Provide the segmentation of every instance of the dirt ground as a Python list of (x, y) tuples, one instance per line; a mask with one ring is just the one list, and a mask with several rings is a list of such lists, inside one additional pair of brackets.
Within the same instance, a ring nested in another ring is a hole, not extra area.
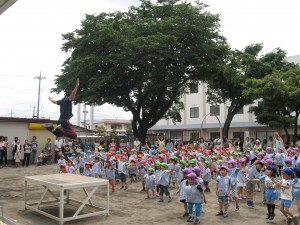
[[(173, 225), (190, 224), (180, 217), (183, 212), (183, 206), (178, 201), (175, 188), (171, 188), (171, 194), (175, 200), (171, 203), (158, 203), (156, 199), (145, 199), (145, 193), (141, 192), (141, 183), (133, 183), (127, 191), (120, 190), (120, 185), (117, 183), (116, 192), (110, 195), (110, 216), (98, 216), (64, 223), (77, 225), (88, 224), (93, 225), (100, 224), (104, 225), (133, 224), (161, 224)], [(59, 223), (44, 216), (28, 210), (24, 211), (24, 202), (23, 198), (24, 192), (24, 176), (50, 174), (57, 172), (57, 165), (48, 165), (39, 167), (33, 166), (26, 168), (6, 168), (0, 169), (0, 204), (4, 209), (4, 215), (18, 224), (23, 225), (33, 225), (37, 224), (50, 225), (58, 224)], [(208, 203), (203, 206), (203, 212), (201, 216), (201, 224), (212, 225), (219, 224), (217, 225), (228, 224), (232, 225), (253, 224), (272, 224), (281, 225), (286, 224), (286, 220), (277, 207), (275, 212), (276, 216), (274, 221), (265, 220), (266, 206), (261, 204), (262, 198), (262, 193), (257, 192), (255, 198), (256, 204), (254, 209), (249, 209), (246, 205), (245, 200), (240, 202), (240, 211), (234, 212), (235, 206), (232, 202), (229, 211), (229, 218), (216, 217), (215, 214), (218, 210), (217, 198), (213, 192), (206, 195)], [(44, 188), (36, 186), (29, 186), (31, 199), (39, 199)], [(80, 190), (77, 190), (71, 193), (79, 197), (83, 195)], [(296, 202), (293, 202), (292, 212), (296, 214)], [(97, 193), (100, 198), (105, 193)], [(211, 184), (213, 187), (214, 179)]]

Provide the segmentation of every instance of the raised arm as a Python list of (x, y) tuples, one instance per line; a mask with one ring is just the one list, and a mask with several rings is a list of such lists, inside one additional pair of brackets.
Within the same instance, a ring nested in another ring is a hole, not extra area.
[(48, 98), (53, 104), (57, 104), (57, 100), (56, 102), (52, 97), (48, 97)]
[(79, 81), (80, 83), (79, 78), (77, 78), (75, 87), (71, 93), (69, 97), (70, 102), (71, 101), (74, 101), (76, 96), (77, 90), (79, 86)]

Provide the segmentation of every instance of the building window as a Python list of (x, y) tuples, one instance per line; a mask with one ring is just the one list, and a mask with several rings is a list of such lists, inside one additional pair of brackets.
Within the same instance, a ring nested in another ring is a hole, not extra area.
[(210, 108), (210, 113), (214, 114), (215, 115), (220, 115), (220, 106), (218, 105), (211, 105)]
[(236, 113), (239, 114), (243, 114), (244, 112), (244, 107), (243, 107)]
[(199, 133), (197, 132), (191, 132), (190, 135), (190, 139), (192, 139), (194, 141), (198, 141), (199, 139)]
[(177, 143), (178, 140), (182, 140), (183, 138), (183, 132), (181, 131), (170, 131), (170, 139), (176, 141)]
[(233, 138), (241, 137), (240, 138), (242, 142), (244, 139), (244, 132), (233, 132)]
[(215, 138), (216, 140), (216, 137), (219, 137), (220, 140), (220, 132), (211, 132), (210, 134), (212, 142)]
[(190, 110), (190, 118), (199, 118), (199, 107), (191, 107)]
[(122, 129), (122, 128), (121, 124), (111, 124), (111, 129), (113, 130), (117, 130)]
[(190, 91), (191, 95), (193, 93), (198, 93), (198, 84), (196, 83), (191, 83), (190, 86)]

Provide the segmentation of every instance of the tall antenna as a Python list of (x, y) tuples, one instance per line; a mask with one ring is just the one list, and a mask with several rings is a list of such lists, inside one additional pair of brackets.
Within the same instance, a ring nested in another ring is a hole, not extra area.
[(39, 79), (39, 83), (38, 94), (38, 98), (37, 113), (37, 117), (36, 115), (37, 119), (39, 119), (39, 115), (40, 101), (40, 96), (41, 82), (42, 79), (46, 79), (46, 78), (41, 76), (41, 72), (40, 71), (40, 75), (33, 78), (35, 79)]

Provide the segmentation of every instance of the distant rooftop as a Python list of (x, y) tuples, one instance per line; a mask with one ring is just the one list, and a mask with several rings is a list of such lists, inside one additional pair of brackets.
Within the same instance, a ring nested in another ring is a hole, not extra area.
[(300, 55), (294, 55), (296, 56), (291, 56), (286, 58), (286, 59), (288, 62), (292, 62), (298, 64), (296, 63), (300, 64)]
[[(121, 119), (101, 119), (99, 120), (94, 120), (94, 124), (109, 123), (117, 123), (121, 124), (119, 123), (126, 124), (131, 124), (131, 120), (127, 119), (129, 120)], [(89, 123), (90, 121), (91, 120), (86, 120), (86, 123)]]

